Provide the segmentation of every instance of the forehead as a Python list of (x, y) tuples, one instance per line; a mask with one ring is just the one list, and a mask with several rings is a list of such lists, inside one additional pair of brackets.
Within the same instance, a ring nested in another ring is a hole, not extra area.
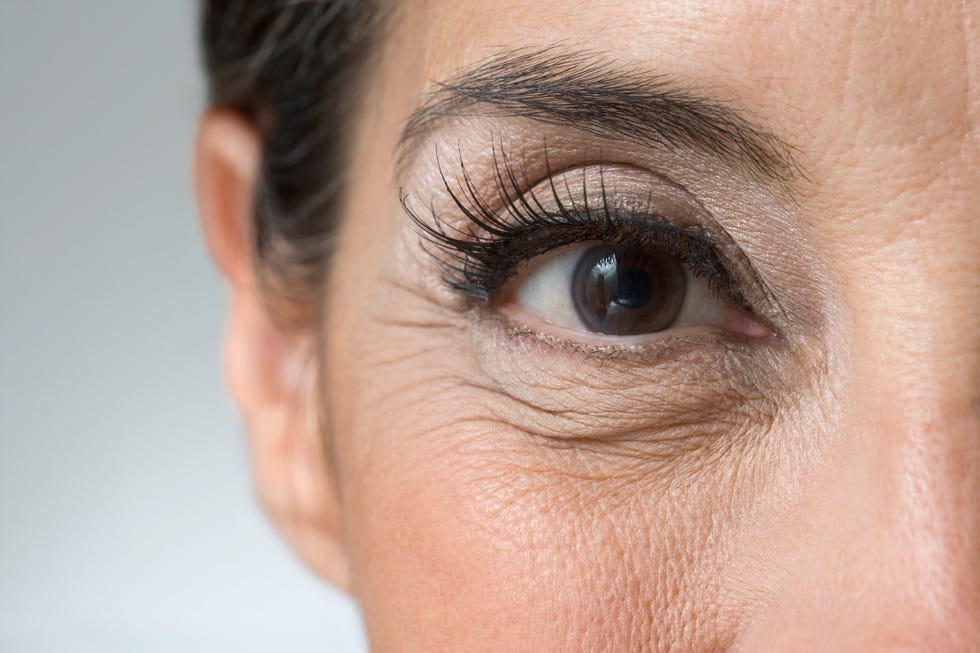
[[(564, 45), (605, 52), (628, 61), (642, 61), (665, 72), (720, 82), (734, 75), (747, 92), (773, 103), (790, 98), (807, 99), (807, 91), (820, 89), (820, 101), (844, 106), (858, 94), (865, 105), (880, 110), (915, 99), (921, 111), (937, 96), (946, 100), (943, 112), (963, 114), (968, 97), (970, 72), (977, 73), (976, 52), (978, 11), (972, 4), (951, 1), (913, 0), (909, 2), (833, 1), (788, 2), (749, 0), (635, 1), (593, 1), (569, 0), (536, 2), (498, 0), (466, 3), (432, 1), (407, 5), (402, 15), (413, 35), (413, 49), (423, 55), (426, 69), (436, 75), (447, 75), (457, 68), (502, 48)], [(908, 118), (926, 118), (921, 112)]]
[(430, 0), (400, 4), (387, 54), (388, 70), (395, 69), (386, 83), (404, 87), (402, 117), (412, 113), (426, 90), (500, 53), (519, 49), (584, 51), (678, 80), (738, 107), (798, 150), (807, 173), (839, 195), (834, 201), (852, 201), (839, 192), (859, 177), (863, 187), (874, 187), (878, 196), (867, 201), (877, 204), (907, 191), (911, 183), (923, 188), (941, 174), (966, 182), (977, 162), (977, 119), (980, 114), (977, 44), (980, 40), (980, 4), (915, 0), (910, 2), (832, 1), (787, 2), (694, 0), (688, 2), (572, 0), (533, 2), (504, 0), (472, 2)]

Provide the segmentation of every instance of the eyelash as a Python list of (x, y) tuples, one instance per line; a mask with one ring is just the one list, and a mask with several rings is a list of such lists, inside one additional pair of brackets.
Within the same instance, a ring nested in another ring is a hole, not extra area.
[(433, 207), (428, 221), (409, 205), (407, 192), (400, 193), (402, 206), (425, 242), (435, 247), (436, 251), (425, 249), (442, 266), (444, 283), (471, 299), (491, 304), (522, 265), (543, 254), (564, 246), (588, 242), (626, 244), (665, 251), (689, 268), (696, 277), (704, 279), (715, 293), (732, 301), (751, 314), (756, 313), (746, 299), (739, 283), (723, 264), (717, 247), (700, 226), (680, 226), (663, 216), (650, 212), (611, 208), (604, 181), (602, 165), (598, 165), (600, 188), (598, 203), (594, 202), (584, 176), (578, 202), (567, 184), (557, 185), (545, 151), (547, 190), (557, 210), (548, 210), (533, 193), (526, 192), (530, 185), (526, 168), (516, 171), (511, 161), (495, 149), (492, 161), (494, 177), (492, 204), (503, 208), (497, 212), (477, 190), (460, 157), (461, 179), (454, 190), (440, 162), (439, 175), (446, 193), (469, 224), (466, 230), (448, 227)]

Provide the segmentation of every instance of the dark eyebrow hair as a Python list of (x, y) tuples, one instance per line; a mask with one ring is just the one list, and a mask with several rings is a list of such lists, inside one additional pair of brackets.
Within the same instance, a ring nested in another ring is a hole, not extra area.
[(398, 167), (403, 167), (424, 140), (448, 118), (484, 113), (498, 116), (527, 118), (557, 126), (569, 126), (598, 137), (637, 142), (649, 146), (702, 151), (746, 169), (757, 178), (782, 185), (802, 173), (791, 146), (773, 134), (757, 126), (735, 108), (687, 88), (671, 77), (618, 67), (594, 53), (560, 48), (546, 51), (518, 51), (499, 54), (437, 86), (408, 120), (398, 143)]

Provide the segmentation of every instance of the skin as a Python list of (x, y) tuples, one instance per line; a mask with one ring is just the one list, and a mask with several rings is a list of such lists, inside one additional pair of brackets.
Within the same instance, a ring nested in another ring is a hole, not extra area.
[[(361, 606), (373, 651), (980, 651), (980, 221), (980, 5), (964, 2), (582, 2), (432, 2), (400, 2), (369, 78), (355, 129), (347, 207), (324, 294), (324, 320), (300, 332), (279, 326), (249, 261), (250, 201), (259, 153), (253, 129), (225, 111), (208, 112), (199, 133), (196, 179), (207, 243), (230, 285), (227, 375), (249, 430), (259, 497), (288, 540), (318, 573), (352, 594)], [(557, 158), (573, 163), (587, 153), (666, 176), (690, 190), (730, 233), (783, 307), (778, 339), (753, 338), (728, 359), (718, 336), (695, 335), (694, 346), (667, 332), (650, 341), (658, 356), (588, 356), (593, 336), (556, 330), (506, 299), (474, 308), (442, 283), (440, 265), (424, 251), (399, 201), (399, 190), (457, 221), (438, 181), (437, 152), (463, 158), (477, 179), (489, 170), (490, 135), (533, 151), (547, 133)], [(596, 52), (604, 61), (669, 75), (737, 107), (790, 145), (802, 171), (789, 190), (774, 188), (720, 163), (620, 142), (594, 142), (580, 133), (477, 112), (443, 125), (400, 167), (396, 148), (404, 123), (435, 85), (503, 50), (557, 46)], [(516, 335), (507, 320), (515, 320), (545, 338)]]

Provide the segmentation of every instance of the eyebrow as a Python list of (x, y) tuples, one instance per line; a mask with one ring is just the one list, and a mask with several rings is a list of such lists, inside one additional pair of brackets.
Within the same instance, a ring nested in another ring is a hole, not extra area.
[(774, 134), (754, 124), (745, 114), (732, 106), (681, 84), (677, 79), (612, 64), (593, 52), (559, 50), (506, 52), (494, 56), (444, 82), (439, 83), (407, 121), (397, 147), (399, 168), (403, 168), (424, 142), (450, 118), (480, 114), (531, 119), (554, 126), (572, 128), (603, 139), (625, 140), (651, 147), (701, 152), (743, 168), (758, 179), (783, 185), (802, 172), (793, 154), (793, 148)]

